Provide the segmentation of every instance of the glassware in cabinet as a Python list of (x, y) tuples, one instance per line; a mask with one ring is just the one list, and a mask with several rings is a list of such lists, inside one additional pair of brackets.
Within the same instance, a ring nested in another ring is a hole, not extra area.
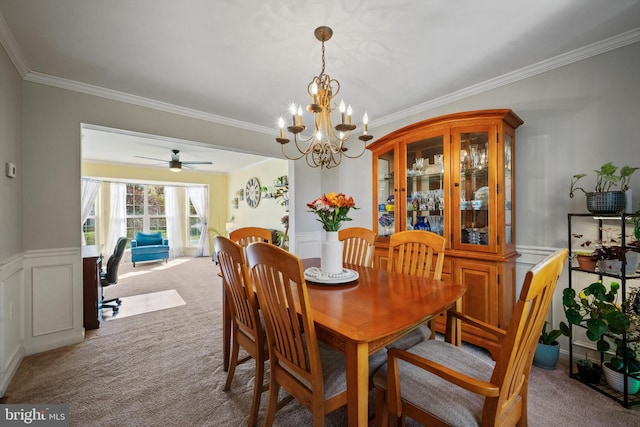
[(489, 245), (490, 223), (489, 172), (489, 132), (460, 132), (459, 137), (459, 150), (457, 154), (460, 162), (458, 179), (459, 185), (459, 196), (460, 228), (459, 243), (475, 245)]
[(392, 150), (379, 155), (377, 159), (377, 209), (378, 235), (383, 236), (388, 236), (394, 232), (395, 222), (395, 178), (395, 152)]
[(445, 235), (444, 224), (445, 196), (444, 185), (445, 160), (444, 151), (444, 135), (438, 135), (406, 145), (406, 199), (405, 203), (406, 221), (405, 230), (417, 229), (430, 231), (441, 235)]

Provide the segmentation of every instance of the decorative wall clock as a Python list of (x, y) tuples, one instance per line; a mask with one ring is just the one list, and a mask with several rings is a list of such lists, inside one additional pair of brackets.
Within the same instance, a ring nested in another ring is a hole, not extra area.
[(245, 187), (245, 195), (247, 203), (251, 208), (255, 208), (258, 206), (261, 197), (260, 184), (257, 178), (254, 177), (249, 179)]

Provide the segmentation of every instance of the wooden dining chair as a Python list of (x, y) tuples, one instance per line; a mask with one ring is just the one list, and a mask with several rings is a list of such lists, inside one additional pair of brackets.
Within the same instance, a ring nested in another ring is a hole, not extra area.
[[(241, 246), (222, 236), (214, 236), (214, 247), (220, 267), (232, 321), (233, 336), (230, 363), (226, 381), (223, 390), (229, 390), (234, 376), (236, 366), (252, 359), (255, 361), (255, 378), (252, 402), (248, 425), (256, 426), (262, 393), (268, 389), (268, 384), (264, 384), (265, 361), (268, 357), (265, 334), (258, 308), (258, 304)], [(240, 346), (249, 354), (245, 358), (238, 360)]]
[(399, 272), (426, 278), (441, 279), (444, 259), (445, 238), (435, 233), (421, 230), (408, 230), (400, 232), (393, 233), (390, 238), (388, 257), (388, 270), (394, 272)]
[[(346, 369), (344, 355), (317, 340), (312, 314), (301, 262), (296, 256), (276, 246), (264, 243), (255, 243), (246, 248), (252, 278), (255, 285), (263, 315), (266, 329), (270, 361), (270, 384), (265, 426), (272, 426), (276, 410), (295, 398), (313, 414), (313, 426), (324, 426), (325, 415), (346, 404), (347, 400), (346, 387)], [(284, 388), (290, 396), (281, 402), (277, 401), (280, 387)], [(297, 313), (295, 307), (299, 307), (301, 313)]]
[(351, 227), (338, 230), (338, 239), (344, 242), (343, 251), (343, 262), (346, 263), (359, 265), (369, 267), (373, 267), (373, 259), (376, 237), (376, 233), (372, 230), (362, 227)]
[(262, 227), (243, 227), (230, 231), (229, 236), (230, 240), (240, 245), (243, 249), (243, 253), (246, 261), (246, 249), (251, 243), (258, 242), (263, 242), (272, 243), (272, 234), (270, 230)]
[(427, 340), (405, 350), (391, 349), (388, 353), (388, 363), (380, 368), (373, 377), (376, 390), (376, 426), (386, 426), (390, 415), (397, 417), (409, 417), (425, 425), (480, 426), (527, 426), (527, 399), (528, 381), (535, 350), (558, 279), (568, 255), (567, 249), (559, 249), (531, 269), (526, 275), (523, 286), (508, 327), (505, 331), (451, 309), (447, 314), (447, 331), (453, 331), (452, 322), (467, 322), (496, 338), (502, 345), (494, 366), (475, 355), (451, 344), (454, 337), (448, 334), (445, 341)]
[[(435, 233), (421, 230), (408, 230), (392, 234), (390, 238), (387, 267), (388, 271), (401, 273), (421, 277), (441, 280), (444, 261), (445, 238)], [(405, 349), (425, 339), (435, 339), (435, 315), (428, 323), (428, 327), (423, 325), (393, 343), (388, 347), (396, 347)]]

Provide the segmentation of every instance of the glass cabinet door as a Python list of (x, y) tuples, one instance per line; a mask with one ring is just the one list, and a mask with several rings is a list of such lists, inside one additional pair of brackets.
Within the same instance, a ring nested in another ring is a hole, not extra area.
[(377, 161), (377, 183), (378, 187), (377, 192), (377, 207), (378, 229), (378, 235), (383, 236), (389, 236), (394, 232), (395, 222), (395, 190), (394, 181), (395, 177), (394, 162), (394, 151), (391, 150), (378, 156)]
[(469, 132), (459, 134), (460, 141), (458, 154), (460, 163), (459, 189), (460, 229), (459, 239), (461, 244), (467, 244), (484, 246), (489, 244), (490, 209), (489, 178), (489, 132)]
[(406, 223), (403, 228), (407, 230), (424, 230), (433, 232), (443, 236), (445, 235), (444, 225), (445, 205), (444, 177), (445, 167), (443, 135), (439, 135), (419, 141), (407, 145), (406, 162), (406, 200), (396, 201), (396, 203), (404, 203), (406, 215)]

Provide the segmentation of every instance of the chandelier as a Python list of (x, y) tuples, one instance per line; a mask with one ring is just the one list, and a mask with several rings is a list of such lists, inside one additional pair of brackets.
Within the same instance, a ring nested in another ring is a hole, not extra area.
[(312, 79), (307, 88), (307, 93), (311, 97), (311, 101), (306, 110), (313, 114), (313, 131), (308, 135), (301, 134), (307, 128), (303, 122), (301, 106), (296, 106), (293, 102), (290, 108), (291, 124), (286, 130), (293, 135), (293, 140), (298, 153), (290, 157), (285, 151), (285, 145), (289, 143), (290, 139), (285, 137), (284, 129), (286, 124), (281, 116), (279, 122), (280, 134), (276, 141), (281, 144), (282, 152), (287, 159), (296, 160), (305, 157), (308, 165), (312, 167), (331, 168), (338, 166), (341, 162), (343, 156), (350, 158), (357, 158), (364, 154), (366, 142), (374, 137), (367, 132), (368, 118), (366, 111), (363, 117), (362, 133), (357, 137), (362, 142), (360, 151), (354, 155), (347, 154), (348, 148), (344, 145), (351, 138), (351, 132), (356, 129), (356, 125), (351, 123), (352, 111), (350, 104), (346, 109), (344, 101), (339, 103), (340, 122), (333, 126), (331, 113), (336, 109), (335, 96), (339, 93), (340, 83), (325, 73), (325, 42), (331, 38), (333, 33), (332, 29), (326, 26), (315, 28), (314, 35), (322, 44), (322, 68), (320, 74)]

